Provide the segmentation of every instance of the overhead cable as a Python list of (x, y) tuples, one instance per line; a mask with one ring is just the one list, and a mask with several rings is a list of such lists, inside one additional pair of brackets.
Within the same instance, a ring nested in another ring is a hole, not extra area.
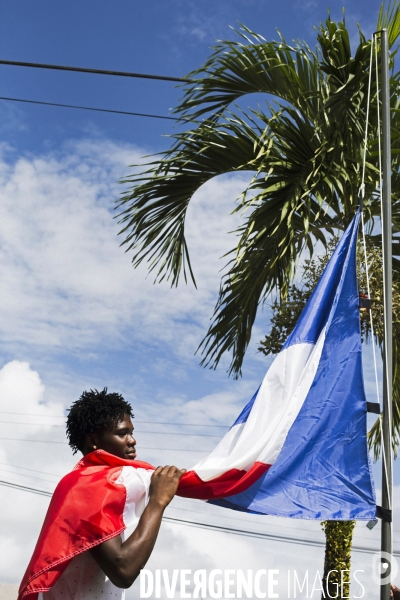
[[(67, 441), (57, 441), (49, 440), (14, 438), (0, 437), (0, 441), (13, 441), (29, 443), (33, 442), (36, 443), (45, 443), (67, 445)], [(158, 450), (176, 452), (186, 452), (191, 453), (189, 452), (205, 453), (212, 452), (213, 449), (204, 450), (188, 449), (176, 449), (161, 447), (145, 447), (141, 445), (137, 447), (141, 450)]]
[[(203, 511), (199, 511), (191, 508), (183, 508), (182, 506), (178, 506), (170, 505), (168, 510), (176, 510), (180, 512), (188, 512), (193, 514), (196, 513), (205, 517), (209, 516)], [(56, 475), (45, 471), (32, 469), (9, 464), (0, 462), (0, 466), (2, 464), (7, 466), (43, 474), (48, 474), (54, 476), (60, 481), (61, 475)], [(235, 516), (235, 522), (240, 521), (249, 524), (248, 520)], [(229, 519), (233, 518), (229, 515), (225, 515), (221, 514), (217, 518)], [(301, 528), (296, 525), (296, 532), (301, 531), (305, 531), (309, 532), (309, 529)], [(14, 471), (10, 474), (17, 476), (21, 475), (25, 477), (25, 475)], [(48, 481), (53, 484), (56, 482), (51, 482), (48, 480), (41, 478), (42, 481)], [(399, 530), (394, 530), (397, 532)], [(35, 479), (37, 480), (37, 476)]]
[[(142, 431), (134, 430), (135, 434), (140, 434), (138, 435), (147, 434), (153, 434), (166, 435), (200, 437), (209, 437), (220, 438), (220, 435), (216, 434), (197, 434), (192, 432), (190, 433), (175, 432), (155, 431)], [(32, 423), (24, 421), (1, 421), (0, 419), (0, 424), (27, 425), (31, 425), (49, 427), (65, 428), (65, 425), (61, 425), (49, 423), (39, 423), (41, 422)]]
[[(326, 542), (322, 541), (299, 538), (294, 538), (290, 536), (279, 535), (252, 531), (216, 525), (164, 516), (163, 520), (171, 523), (211, 530), (236, 535), (261, 539), (267, 539), (274, 541), (318, 547), (324, 547)], [(31, 487), (25, 486), (2, 480), (0, 480), (0, 485), (2, 485), (23, 491), (39, 494), (44, 496), (51, 497), (53, 493)], [(377, 552), (377, 549), (359, 546), (353, 546), (352, 550), (359, 552), (374, 554)], [(394, 552), (393, 555), (400, 557), (400, 552)]]
[[(0, 462), (0, 465), (6, 466), (18, 469), (34, 472), (36, 473), (49, 475), (55, 477), (58, 481), (61, 477), (61, 475), (41, 470), (24, 467), (8, 463)], [(18, 475), (17, 471), (15, 474)]]
[(56, 70), (77, 72), (124, 77), (139, 78), (155, 80), (181, 82), (194, 82), (194, 80), (168, 76), (147, 74), (130, 72), (119, 71), (87, 68), (66, 66), (49, 64), (25, 62), (21, 61), (0, 60), (0, 64), (33, 68), (47, 69)]
[(2, 468), (1, 466), (0, 471), (3, 471), (6, 476), (13, 476), (22, 477), (26, 478), (33, 479), (37, 482), (39, 479), (40, 481), (41, 482), (47, 482), (56, 485), (58, 481), (53, 481), (37, 475), (30, 475), (23, 473), (16, 472), (12, 470), (6, 470), (3, 466)]
[[(50, 475), (56, 477), (59, 481), (62, 477), (60, 474), (50, 473), (46, 471), (29, 468), (11, 464), (5, 463), (0, 462), (0, 465), (4, 465), (8, 467), (29, 471), (42, 474)], [(207, 516), (204, 511), (200, 511), (190, 508), (183, 508), (182, 506), (178, 506), (170, 505), (168, 510), (176, 510), (180, 512), (186, 512), (199, 514), (205, 517)], [(249, 523), (249, 521), (245, 519), (235, 516), (235, 522), (240, 521), (247, 523)], [(220, 514), (218, 518), (230, 519), (231, 517), (226, 515)], [(303, 531), (310, 531), (307, 529), (296, 527), (296, 531), (302, 530)], [(16, 472), (12, 472), (13, 475), (18, 476), (23, 474)], [(398, 533), (400, 530), (393, 530)], [(48, 481), (49, 480), (41, 479), (44, 481)], [(185, 499), (186, 501), (189, 499)]]
[(142, 117), (176, 121), (200, 123), (202, 121), (194, 121), (189, 118), (158, 115), (146, 113), (141, 113), (135, 112), (101, 108), (67, 104), (42, 101), (1, 96), (0, 100), (9, 101), (39, 105), (51, 106), (99, 112)]
[(2, 480), (0, 480), (0, 485), (2, 486), (9, 487), (21, 490), (22, 491), (26, 491), (37, 494), (50, 497), (52, 496), (52, 493), (47, 491), (34, 488), (28, 486), (24, 486), (19, 484), (8, 481)]
[[(220, 425), (204, 423), (196, 423), (174, 422), (169, 422), (147, 421), (140, 420), (134, 419), (134, 423), (152, 424), (169, 425), (190, 426), (203, 427), (207, 427), (228, 428), (231, 426), (225, 425)], [(17, 415), (41, 417), (50, 418), (67, 418), (67, 415), (46, 415), (35, 413), (21, 413), (21, 411), (17, 412), (5, 411), (0, 411), (0, 414), (10, 414)]]
[(37, 413), (27, 413), (20, 411), (16, 412), (12, 411), (0, 411), (0, 414), (8, 414), (17, 415), (21, 416), (21, 414), (24, 416), (30, 416), (50, 418), (56, 418), (60, 419), (61, 418), (65, 419), (68, 415), (45, 415)]
[[(173, 510), (180, 512), (178, 513), (185, 512), (189, 512), (189, 513), (202, 515), (204, 517), (210, 516), (204, 511), (201, 511), (190, 508), (184, 508), (181, 506), (177, 506), (175, 500), (174, 503), (168, 506), (168, 511)], [(218, 515), (218, 522), (221, 518), (224, 519), (228, 519), (232, 522), (232, 517), (236, 523), (240, 521), (245, 523), (248, 525), (259, 524), (255, 522), (248, 519), (241, 518), (234, 515), (234, 517), (228, 514), (222, 514), (223, 510)], [(304, 528), (300, 527), (296, 524), (292, 531), (293, 532), (305, 531), (309, 533), (313, 531), (310, 527)], [(367, 540), (371, 542), (371, 533), (367, 528), (365, 531)], [(357, 537), (362, 537), (365, 539), (363, 532), (357, 531)], [(254, 515), (252, 514), (247, 516), (255, 517), (254, 516), (260, 517), (260, 515)], [(175, 497), (176, 500), (180, 500), (182, 498)], [(400, 530), (393, 530), (399, 534)], [(271, 523), (265, 523), (268, 527)], [(195, 502), (195, 499), (190, 499)], [(230, 511), (223, 511), (227, 513)], [(186, 497), (185, 500), (189, 500)]]
[[(294, 538), (291, 536), (287, 536), (244, 530), (217, 525), (169, 517), (163, 517), (163, 520), (165, 520), (189, 526), (202, 528), (237, 535), (256, 538), (266, 539), (283, 542), (310, 546), (325, 547), (325, 541), (314, 540), (299, 538)], [(374, 554), (380, 550), (376, 549), (360, 546), (352, 545), (352, 551)], [(395, 551), (392, 555), (400, 557), (400, 551)]]

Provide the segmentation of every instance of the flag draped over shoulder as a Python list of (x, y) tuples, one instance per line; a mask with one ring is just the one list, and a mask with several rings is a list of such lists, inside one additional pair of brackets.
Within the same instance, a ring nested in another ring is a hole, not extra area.
[[(366, 423), (367, 409), (362, 374), (359, 302), (356, 274), (356, 242), (360, 215), (358, 211), (326, 267), (296, 326), (269, 369), (260, 387), (213, 452), (182, 477), (177, 495), (206, 500), (224, 507), (255, 513), (318, 520), (375, 518), (376, 508), (366, 441)], [(119, 534), (127, 527), (136, 524), (145, 507), (153, 466), (139, 461), (127, 461), (100, 450), (85, 456), (70, 473), (63, 478), (54, 492), (37, 545), (20, 587), (19, 598), (34, 598), (51, 588), (74, 557)]]
[(64, 476), (55, 489), (33, 554), (19, 588), (19, 599), (36, 600), (39, 593), (48, 591), (57, 581), (74, 557), (107, 540), (120, 534), (128, 527), (136, 525), (146, 505), (150, 480), (154, 467), (142, 461), (131, 461), (120, 458), (101, 450), (97, 450), (83, 457), (71, 472)]
[[(295, 328), (270, 367), (259, 389), (213, 452), (194, 467), (191, 482), (189, 475), (182, 482), (180, 494), (195, 498), (201, 497), (221, 506), (249, 512), (307, 519), (375, 519), (376, 509), (366, 438), (366, 424), (367, 410), (362, 371), (359, 301), (356, 273), (356, 242), (360, 215), (359, 210), (341, 239), (301, 315)], [(185, 491), (186, 481), (191, 484)]]

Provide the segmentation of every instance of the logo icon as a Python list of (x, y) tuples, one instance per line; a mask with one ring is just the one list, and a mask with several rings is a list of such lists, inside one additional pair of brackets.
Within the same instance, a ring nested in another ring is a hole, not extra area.
[(374, 583), (380, 585), (384, 585), (390, 583), (394, 580), (397, 575), (398, 571), (398, 564), (396, 559), (387, 552), (382, 551), (374, 554), (372, 558), (372, 576)]

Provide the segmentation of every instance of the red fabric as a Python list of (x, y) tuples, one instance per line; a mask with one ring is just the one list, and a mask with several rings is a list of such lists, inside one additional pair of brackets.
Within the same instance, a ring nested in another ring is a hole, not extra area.
[(202, 481), (195, 471), (189, 471), (181, 478), (177, 495), (184, 497), (208, 500), (223, 498), (243, 492), (259, 479), (271, 466), (257, 461), (248, 471), (233, 469), (214, 479), (206, 482)]
[(76, 466), (73, 471), (65, 476), (58, 484), (51, 500), (36, 547), (21, 584), (19, 592), (19, 599), (30, 597), (34, 600), (40, 592), (48, 591), (56, 582), (73, 557), (121, 533), (125, 528), (122, 516), (126, 497), (125, 487), (115, 483), (123, 466), (132, 466), (137, 468), (154, 469), (151, 465), (140, 461), (132, 461), (121, 459), (101, 450), (97, 450), (85, 456)]
[[(156, 469), (146, 462), (125, 460), (101, 450), (97, 450), (82, 458), (72, 472), (66, 475), (57, 486), (50, 503), (36, 547), (21, 584), (18, 599), (36, 600), (38, 593), (48, 591), (56, 582), (73, 558), (79, 554), (121, 533), (125, 528), (123, 513), (126, 497), (125, 486), (115, 483), (124, 465), (151, 470)], [(242, 492), (255, 482), (270, 466), (256, 462), (248, 472), (234, 469), (209, 482), (203, 482), (194, 471), (189, 471), (181, 478), (177, 495), (204, 500), (222, 498)]]

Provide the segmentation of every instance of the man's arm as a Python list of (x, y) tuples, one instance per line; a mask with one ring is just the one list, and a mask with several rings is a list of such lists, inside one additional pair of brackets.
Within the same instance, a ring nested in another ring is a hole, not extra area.
[(91, 554), (105, 574), (117, 587), (124, 588), (130, 587), (137, 577), (151, 555), (159, 530), (164, 510), (175, 495), (180, 479), (184, 472), (173, 466), (158, 467), (152, 475), (149, 493), (149, 501), (139, 520), (138, 526), (124, 543), (121, 536), (117, 536), (91, 549)]

